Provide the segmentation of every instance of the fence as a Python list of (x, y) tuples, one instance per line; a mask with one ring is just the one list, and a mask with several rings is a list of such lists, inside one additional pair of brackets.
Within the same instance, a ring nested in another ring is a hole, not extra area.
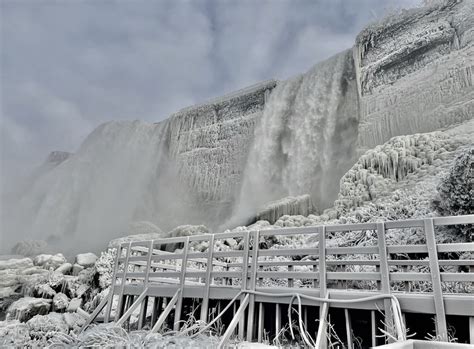
[[(474, 224), (474, 215), (371, 223), (278, 229), (182, 237), (125, 243), (120, 246), (115, 263), (111, 292), (95, 311), (87, 325), (105, 308), (104, 322), (109, 322), (113, 303), (117, 303), (113, 318), (121, 326), (133, 312), (139, 312), (138, 329), (148, 323), (154, 332), (166, 323), (178, 331), (183, 318), (196, 309), (190, 302), (196, 299), (200, 307), (200, 319), (206, 322), (220, 310), (221, 304), (234, 299), (231, 319), (224, 337), (234, 334), (234, 328), (238, 327), (237, 336), (261, 343), (266, 327), (278, 336), (282, 327), (282, 305), (291, 305), (296, 297), (290, 292), (297, 292), (302, 309), (300, 314), (304, 323), (308, 325), (308, 317), (315, 318), (310, 307), (319, 307), (320, 324), (325, 320), (328, 306), (344, 309), (348, 348), (352, 347), (349, 309), (362, 309), (371, 311), (372, 345), (376, 345), (376, 316), (380, 308), (384, 310), (384, 323), (387, 330), (394, 326), (393, 301), (388, 297), (395, 296), (403, 312), (435, 314), (437, 338), (448, 340), (447, 314), (469, 317), (470, 342), (474, 343), (474, 299), (473, 293), (474, 273), (474, 243), (437, 243), (435, 230), (440, 227)], [(397, 233), (400, 237), (409, 235), (406, 230), (416, 238), (417, 244), (397, 244)], [(354, 246), (340, 246), (337, 242), (346, 241), (348, 236), (360, 243)], [(274, 315), (271, 320), (264, 313), (274, 307)], [(280, 244), (269, 246), (272, 240), (280, 240)], [(153, 299), (153, 305), (149, 308), (148, 299)], [(295, 246), (283, 244), (286, 239)], [(174, 320), (169, 316), (173, 310)]]

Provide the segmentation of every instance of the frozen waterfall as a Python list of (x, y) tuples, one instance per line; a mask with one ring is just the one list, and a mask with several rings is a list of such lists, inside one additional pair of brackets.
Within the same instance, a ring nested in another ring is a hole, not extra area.
[(340, 178), (351, 165), (354, 159), (357, 138), (358, 118), (358, 92), (352, 51), (348, 50), (316, 65), (306, 73), (278, 84), (271, 94), (265, 106), (262, 117), (255, 131), (254, 141), (248, 158), (241, 189), (240, 198), (230, 224), (240, 224), (257, 212), (265, 203), (288, 196), (310, 194), (317, 207), (327, 207), (337, 196)]

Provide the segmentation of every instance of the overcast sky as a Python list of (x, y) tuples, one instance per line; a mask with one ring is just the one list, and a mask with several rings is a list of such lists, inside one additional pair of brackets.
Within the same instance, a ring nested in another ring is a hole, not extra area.
[(200, 1), (158, 0), (154, 1), (70, 0), (1, 0), (1, 141), (2, 176), (12, 173), (17, 174), (41, 163), (52, 150), (75, 151), (87, 134), (99, 124), (109, 120), (140, 119), (152, 122), (161, 120), (180, 108), (271, 78), (283, 79), (305, 71), (319, 61), (352, 46), (356, 35), (364, 26), (391, 11), (416, 5), (420, 0), (338, 0)]

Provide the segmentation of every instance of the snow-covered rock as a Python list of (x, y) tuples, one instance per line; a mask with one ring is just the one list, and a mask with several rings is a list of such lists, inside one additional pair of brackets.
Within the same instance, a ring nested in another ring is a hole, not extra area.
[(51, 307), (52, 300), (48, 299), (28, 297), (23, 297), (11, 304), (7, 311), (7, 316), (13, 319), (17, 319), (21, 321), (26, 321), (36, 315), (40, 314), (47, 314)]
[(63, 311), (67, 309), (69, 304), (69, 298), (63, 293), (58, 293), (54, 296), (53, 301), (53, 311)]
[(89, 267), (93, 266), (98, 258), (94, 253), (85, 253), (81, 254), (78, 254), (76, 257), (76, 264), (80, 265), (86, 268)]
[(57, 272), (59, 272), (63, 274), (67, 274), (70, 273), (73, 267), (74, 266), (70, 263), (64, 263), (55, 270)]
[(24, 258), (22, 259), (16, 259), (0, 260), (0, 270), (13, 269), (22, 269), (30, 267), (34, 266), (33, 265), (33, 261), (29, 258)]
[(28, 327), (31, 338), (37, 340), (39, 345), (46, 345), (48, 340), (54, 337), (60, 333), (67, 334), (69, 331), (69, 326), (65, 322), (63, 316), (60, 314), (55, 313), (51, 313), (46, 315), (37, 315), (30, 319), (26, 324)]
[(46, 254), (41, 254), (35, 257), (33, 261), (34, 265), (43, 267), (43, 268), (48, 270), (51, 269), (55, 270), (57, 268), (63, 264), (67, 262), (67, 261), (63, 254), (59, 253), (54, 255)]
[(84, 270), (84, 267), (76, 263), (75, 263), (72, 268), (72, 275), (76, 276), (80, 274), (79, 273), (83, 270)]
[(67, 308), (67, 311), (70, 312), (76, 312), (78, 308), (82, 305), (82, 299), (80, 298), (75, 298), (71, 299)]

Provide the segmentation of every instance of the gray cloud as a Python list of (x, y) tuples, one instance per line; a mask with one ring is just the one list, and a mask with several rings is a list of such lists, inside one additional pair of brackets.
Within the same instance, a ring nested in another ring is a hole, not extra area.
[(268, 78), (283, 79), (306, 70), (315, 63), (351, 46), (357, 33), (369, 22), (396, 8), (414, 6), (419, 0), (362, 0), (190, 1), (111, 1), (2, 0), (1, 5), (1, 41), (2, 133), (1, 142), (2, 174), (4, 178), (10, 173), (17, 174), (39, 164), (52, 149), (74, 151), (87, 134), (100, 123), (114, 119), (141, 119), (149, 121), (159, 121), (178, 109)]

